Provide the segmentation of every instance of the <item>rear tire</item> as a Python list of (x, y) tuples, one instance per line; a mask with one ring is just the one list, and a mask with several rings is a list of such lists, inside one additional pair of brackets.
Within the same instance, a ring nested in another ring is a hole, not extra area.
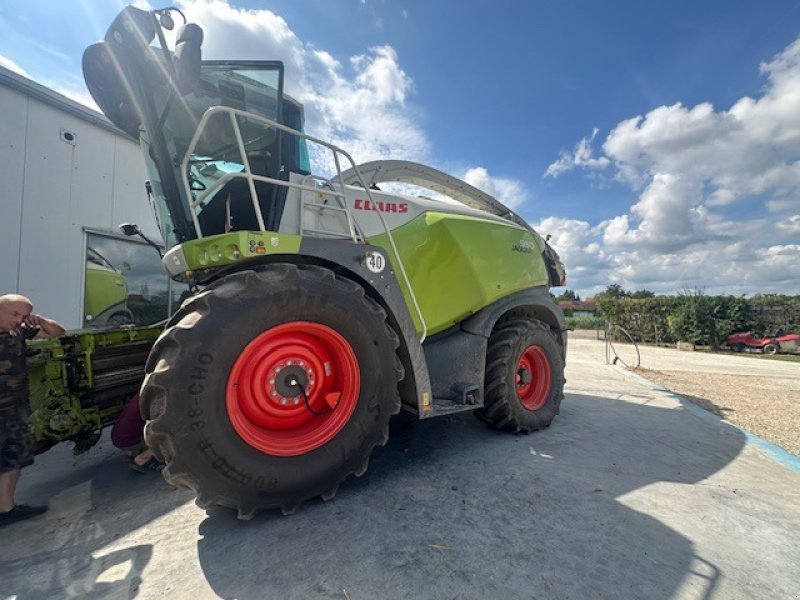
[(502, 323), (493, 332), (489, 340), (485, 378), (484, 407), (475, 412), (478, 417), (500, 430), (512, 432), (530, 432), (549, 426), (558, 413), (563, 396), (564, 376), (564, 363), (560, 346), (545, 323), (533, 320), (514, 320)]
[[(145, 428), (145, 440), (167, 464), (162, 473), (169, 484), (194, 490), (202, 509), (218, 505), (234, 508), (242, 519), (251, 518), (256, 510), (277, 507), (288, 515), (304, 500), (319, 495), (327, 500), (333, 497), (340, 482), (351, 474), (363, 475), (374, 446), (387, 442), (389, 418), (400, 410), (398, 383), (404, 372), (396, 352), (400, 339), (386, 323), (386, 312), (355, 283), (320, 267), (278, 264), (259, 271), (240, 272), (225, 277), (184, 304), (154, 346), (148, 361), (141, 396), (143, 414), (151, 420)], [(287, 382), (302, 380), (302, 394), (296, 388), (286, 389)]]
[(745, 345), (741, 343), (734, 343), (730, 348), (732, 352), (742, 353), (745, 349)]

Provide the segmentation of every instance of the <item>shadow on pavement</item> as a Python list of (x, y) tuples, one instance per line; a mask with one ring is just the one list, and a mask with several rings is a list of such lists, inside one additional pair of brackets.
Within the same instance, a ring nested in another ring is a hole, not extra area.
[(684, 394), (680, 394), (681, 397), (689, 401), (703, 409), (723, 419), (727, 419), (731, 417), (731, 414), (736, 412), (735, 409), (721, 406), (706, 398)]
[(121, 453), (104, 440), (86, 455), (75, 458), (65, 443), (37, 457), (35, 465), (23, 471), (17, 498), (27, 503), (48, 503), (51, 509), (42, 517), (4, 527), (0, 531), (0, 598), (17, 597), (22, 600), (134, 598), (141, 582), (141, 575), (154, 552), (151, 544), (143, 544), (104, 552), (104, 547), (190, 500), (189, 494), (172, 490), (157, 473), (147, 474), (136, 473), (124, 465)]
[(695, 596), (710, 597), (721, 574), (716, 566), (696, 554), (691, 542), (656, 519), (625, 506), (618, 496), (656, 482), (697, 483), (723, 468), (737, 456), (746, 442), (741, 432), (701, 420), (680, 409), (673, 410), (593, 396), (569, 394), (553, 427), (529, 436), (513, 436), (492, 431), (468, 414), (416, 423), (413, 428), (396, 430), (387, 446), (375, 452), (367, 475), (345, 482), (333, 502), (306, 502), (294, 517), (262, 512), (251, 522), (238, 522), (231, 510), (216, 510), (200, 524), (199, 559), (208, 582), (220, 597), (244, 600), (260, 598), (437, 598), (670, 598), (690, 579)]

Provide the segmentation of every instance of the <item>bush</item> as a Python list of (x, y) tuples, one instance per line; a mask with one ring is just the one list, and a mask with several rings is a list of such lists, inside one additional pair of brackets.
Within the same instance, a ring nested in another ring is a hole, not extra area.
[(604, 325), (604, 319), (601, 317), (589, 317), (586, 316), (582, 317), (566, 317), (566, 323), (568, 328), (575, 329), (589, 329), (587, 330), (603, 329)]
[(778, 332), (800, 331), (800, 296), (768, 295), (754, 297), (750, 299), (730, 295), (708, 296), (700, 290), (687, 290), (676, 296), (660, 296), (637, 299), (630, 297), (616, 297), (609, 295), (599, 295), (595, 299), (604, 317), (610, 324), (617, 325), (627, 330), (636, 341), (655, 343), (671, 343), (677, 341), (707, 344), (716, 350), (732, 332), (752, 330), (760, 335), (772, 335)]
[(713, 326), (710, 314), (710, 299), (700, 291), (696, 292), (685, 292), (680, 295), (669, 318), (670, 331), (677, 340), (698, 344), (704, 342), (707, 338), (709, 329)]
[(605, 318), (610, 324), (617, 325), (628, 331), (636, 341), (659, 344), (675, 341), (670, 333), (669, 322), (669, 316), (674, 299), (666, 296), (650, 297), (635, 299), (630, 297), (616, 298), (606, 296), (596, 300)]
[(751, 324), (749, 328), (760, 335), (774, 335), (778, 333), (800, 332), (800, 296), (773, 295), (757, 295), (750, 300)]

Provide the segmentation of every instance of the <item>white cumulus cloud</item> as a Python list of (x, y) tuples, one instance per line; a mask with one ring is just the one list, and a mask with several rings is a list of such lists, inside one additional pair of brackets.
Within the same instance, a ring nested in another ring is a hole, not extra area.
[(785, 219), (778, 222), (777, 225), (778, 229), (788, 234), (797, 236), (800, 235), (800, 214), (797, 214), (790, 216)]
[(32, 77), (20, 66), (16, 62), (0, 54), (0, 66), (5, 68), (18, 74), (28, 78)]
[(567, 287), (573, 288), (579, 285), (582, 290), (604, 287), (611, 276), (614, 265), (613, 257), (609, 256), (599, 242), (601, 234), (597, 227), (593, 227), (585, 221), (555, 217), (549, 217), (532, 224), (537, 232), (549, 238), (549, 242), (558, 252), (567, 269)]
[[(599, 287), (616, 282), (633, 289), (647, 288), (656, 291), (674, 291), (688, 285), (719, 292), (746, 293), (773, 291), (796, 293), (800, 272), (800, 248), (796, 242), (800, 229), (800, 118), (800, 38), (760, 67), (767, 82), (760, 98), (742, 97), (726, 111), (704, 101), (691, 108), (678, 103), (620, 121), (602, 142), (602, 153), (596, 156), (591, 148), (598, 131), (578, 142), (572, 152), (564, 152), (547, 169), (546, 176), (552, 177), (577, 168), (592, 176), (600, 169), (612, 168), (613, 177), (639, 196), (627, 211), (588, 228), (593, 243), (599, 243), (612, 267), (605, 271), (609, 278)], [(569, 256), (586, 250), (589, 240), (563, 238), (557, 250)], [(578, 287), (598, 289), (593, 277), (577, 283)]]
[(300, 39), (291, 29), (284, 19), (267, 9), (239, 9), (222, 0), (184, 0), (180, 5), (190, 20), (201, 25), (204, 30), (203, 58), (276, 59), (285, 63), (285, 91), (305, 106), (306, 132), (339, 146), (352, 155), (357, 163), (378, 159), (394, 158), (426, 162), (430, 143), (420, 126), (416, 108), (408, 103), (414, 92), (413, 81), (402, 68), (396, 51), (389, 45), (374, 47), (358, 55), (339, 60), (328, 52)]
[(611, 163), (607, 157), (594, 157), (592, 147), (592, 143), (599, 132), (599, 128), (594, 128), (591, 136), (582, 138), (575, 146), (571, 152), (567, 151), (562, 151), (558, 160), (549, 165), (544, 176), (557, 177), (561, 174), (576, 168), (593, 169), (603, 169)]
[(491, 176), (486, 168), (482, 167), (472, 167), (464, 175), (462, 179), (471, 185), (494, 197), (509, 208), (513, 209), (523, 204), (527, 198), (527, 193), (524, 185), (521, 181), (509, 178), (495, 177)]

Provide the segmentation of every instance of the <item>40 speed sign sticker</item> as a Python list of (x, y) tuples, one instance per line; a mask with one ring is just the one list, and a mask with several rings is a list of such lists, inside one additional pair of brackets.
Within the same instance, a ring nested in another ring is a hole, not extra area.
[(383, 272), (386, 266), (386, 258), (380, 252), (374, 251), (369, 251), (365, 257), (366, 267), (373, 273), (379, 273)]

